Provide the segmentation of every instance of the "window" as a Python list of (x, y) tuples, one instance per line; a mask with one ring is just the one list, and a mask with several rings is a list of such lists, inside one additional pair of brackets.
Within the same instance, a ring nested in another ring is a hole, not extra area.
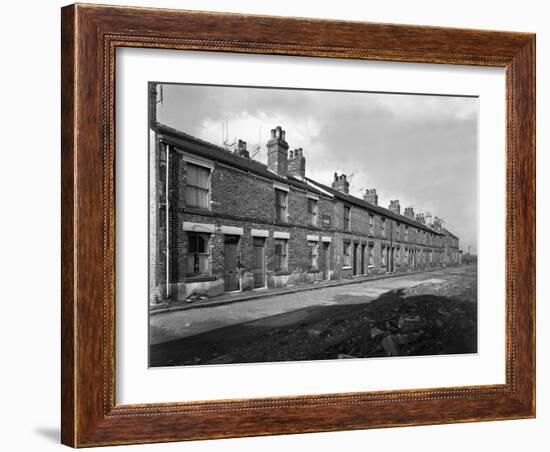
[(209, 187), (210, 169), (189, 163), (187, 163), (187, 176), (186, 201), (188, 206), (196, 207), (205, 209), (209, 209)]
[(344, 261), (343, 263), (345, 267), (351, 267), (350, 245), (350, 242), (343, 241), (343, 255)]
[(343, 228), (345, 231), (349, 231), (350, 229), (350, 207), (344, 206)]
[(381, 249), (381, 266), (384, 267), (386, 266), (386, 251), (384, 246), (382, 246)]
[(312, 241), (308, 241), (309, 261), (309, 265), (310, 269), (317, 269), (318, 267), (318, 242)]
[(288, 194), (286, 191), (275, 189), (275, 197), (276, 217), (276, 221), (286, 223), (287, 221), (287, 200)]
[(308, 211), (310, 224), (315, 226), (317, 225), (318, 209), (318, 202), (317, 200), (308, 198)]
[(386, 235), (386, 220), (387, 219), (383, 218), (381, 220), (381, 228), (382, 236), (385, 237)]
[(189, 276), (202, 276), (209, 275), (210, 271), (209, 254), (209, 242), (210, 236), (207, 234), (190, 233), (188, 235), (188, 249), (187, 274)]
[(406, 242), (408, 239), (408, 232), (409, 234), (408, 226), (405, 226), (404, 239)]
[(401, 225), (399, 223), (395, 222), (395, 234), (396, 240), (398, 240), (400, 239), (400, 235)]
[(369, 215), (369, 233), (372, 234), (374, 230), (374, 215), (370, 214)]
[(275, 271), (286, 271), (288, 267), (287, 264), (287, 239), (275, 239)]
[(373, 245), (369, 245), (368, 250), (368, 265), (370, 266), (374, 265), (374, 247)]

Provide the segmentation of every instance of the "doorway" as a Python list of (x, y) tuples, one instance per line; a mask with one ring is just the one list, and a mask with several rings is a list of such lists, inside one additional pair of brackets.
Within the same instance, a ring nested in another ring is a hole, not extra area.
[(265, 287), (265, 238), (261, 237), (254, 237), (253, 242), (253, 289), (261, 288)]
[(224, 290), (228, 292), (231, 291), (235, 291), (239, 290), (238, 261), (238, 252), (239, 236), (235, 235), (224, 235)]
[(357, 264), (358, 246), (360, 246), (356, 243), (354, 243), (353, 246), (353, 261), (352, 266), (353, 270), (352, 272), (353, 276), (356, 276), (358, 273)]
[(328, 280), (329, 278), (330, 264), (330, 243), (326, 242), (322, 242), (321, 259), (321, 268), (322, 276), (323, 280)]

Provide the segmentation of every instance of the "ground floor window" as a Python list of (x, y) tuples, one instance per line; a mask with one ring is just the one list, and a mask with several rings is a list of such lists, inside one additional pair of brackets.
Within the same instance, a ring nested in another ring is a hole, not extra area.
[(381, 247), (381, 266), (384, 267), (386, 266), (386, 249), (385, 247)]
[(344, 241), (343, 244), (343, 257), (344, 261), (343, 263), (345, 267), (351, 267), (351, 263), (350, 248), (351, 245), (350, 242)]
[(315, 269), (315, 271), (318, 267), (318, 242), (312, 241), (308, 241), (309, 261), (309, 268), (311, 269)]
[(204, 234), (189, 232), (188, 235), (188, 251), (187, 272), (187, 276), (206, 276), (210, 274), (210, 257), (209, 248), (210, 234)]
[(288, 267), (287, 256), (287, 239), (275, 239), (275, 271), (286, 271)]
[(373, 253), (374, 248), (373, 245), (369, 245), (368, 250), (368, 265), (370, 266), (374, 265), (374, 251)]

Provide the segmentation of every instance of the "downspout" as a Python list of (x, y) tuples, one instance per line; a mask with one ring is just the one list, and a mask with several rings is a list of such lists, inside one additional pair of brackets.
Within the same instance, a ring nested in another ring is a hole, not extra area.
[(167, 299), (171, 299), (170, 276), (169, 272), (170, 270), (170, 242), (169, 235), (170, 217), (169, 212), (170, 208), (169, 191), (169, 174), (170, 152), (170, 145), (166, 144), (166, 168), (165, 187), (166, 221), (166, 293)]

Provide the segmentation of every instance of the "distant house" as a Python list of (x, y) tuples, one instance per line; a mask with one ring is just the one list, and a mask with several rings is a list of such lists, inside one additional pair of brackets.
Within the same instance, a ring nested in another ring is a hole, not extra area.
[(307, 178), (305, 153), (301, 148), (290, 150), (283, 129), (278, 126), (272, 130), (267, 146), (268, 156), (267, 165), (250, 158), (245, 142), (239, 140), (234, 152), (163, 125), (153, 122), (151, 126), (150, 179), (150, 302), (154, 303), (167, 299), (184, 299), (195, 293), (213, 296), (222, 292), (241, 291), (311, 283), (322, 280), (348, 278), (367, 275), (427, 269), (460, 264), (459, 239), (442, 226), (442, 220), (414, 213), (413, 208), (407, 207), (402, 215), (399, 200), (392, 200), (388, 209), (378, 206), (378, 196), (375, 189), (366, 190), (362, 199), (349, 194), (349, 183), (345, 174), (336, 174), (329, 185)]

